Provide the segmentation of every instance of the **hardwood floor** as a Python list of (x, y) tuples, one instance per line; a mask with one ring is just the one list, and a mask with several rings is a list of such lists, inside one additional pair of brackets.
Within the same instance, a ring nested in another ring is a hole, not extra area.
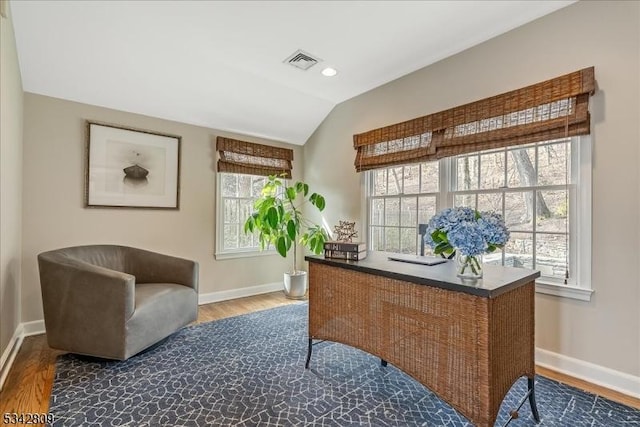
[(540, 375), (588, 392), (637, 409), (640, 409), (640, 399), (632, 397), (628, 395), (579, 379), (572, 377), (571, 376), (538, 366), (536, 366), (536, 373)]
[[(24, 414), (29, 413), (47, 413), (49, 406), (49, 400), (53, 383), (56, 357), (64, 352), (50, 349), (47, 344), (45, 335), (38, 335), (25, 338), (2, 390), (0, 394), (0, 424), (2, 424), (2, 416), (6, 413)], [(288, 304), (299, 303), (299, 301), (286, 299), (281, 291), (267, 294), (199, 306), (199, 314), (196, 323), (206, 322)], [(541, 375), (573, 386), (624, 404), (640, 409), (640, 400), (611, 390), (588, 383), (538, 366), (537, 372)]]

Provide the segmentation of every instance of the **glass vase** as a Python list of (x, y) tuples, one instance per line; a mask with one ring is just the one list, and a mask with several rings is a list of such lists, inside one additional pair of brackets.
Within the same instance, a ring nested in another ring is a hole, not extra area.
[(458, 249), (455, 256), (456, 264), (456, 270), (457, 276), (461, 278), (462, 280), (475, 281), (483, 277), (483, 264), (482, 255), (462, 255)]

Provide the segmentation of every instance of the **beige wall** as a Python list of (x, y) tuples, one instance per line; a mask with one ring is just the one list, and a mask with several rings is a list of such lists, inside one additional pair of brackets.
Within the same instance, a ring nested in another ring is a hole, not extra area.
[[(640, 133), (640, 4), (636, 2), (606, 2), (584, 1), (343, 103), (330, 114), (303, 149), (296, 147), (294, 177), (304, 176), (312, 189), (326, 196), (328, 209), (322, 215), (329, 226), (341, 219), (356, 219), (362, 227), (362, 177), (353, 171), (352, 134), (427, 114), (594, 65), (599, 89), (591, 102), (594, 149), (593, 182), (593, 287), (596, 292), (589, 303), (538, 294), (537, 303), (537, 347), (637, 376), (640, 372), (640, 180), (638, 173)], [(41, 320), (42, 316), (36, 256), (41, 251), (69, 245), (96, 243), (128, 244), (199, 260), (201, 268), (201, 294), (279, 281), (288, 263), (276, 256), (219, 261), (213, 260), (215, 217), (215, 137), (223, 132), (30, 94), (24, 95), (24, 149), (22, 145), (22, 94), (11, 24), (2, 18), (1, 32), (1, 215), (0, 352), (4, 350), (19, 321)], [(181, 211), (83, 209), (85, 126), (86, 118), (182, 136)], [(22, 264), (22, 317), (18, 313)]]
[[(200, 265), (200, 293), (205, 294), (282, 281), (282, 272), (288, 269), (290, 263), (276, 255), (218, 261), (214, 260), (216, 160), (215, 138), (219, 135), (284, 146), (284, 144), (118, 111), (26, 93), (24, 109), (24, 205), (23, 228), (23, 322), (43, 319), (36, 257), (39, 252), (66, 246), (101, 243), (110, 243), (134, 246), (197, 260)], [(84, 208), (85, 138), (85, 120), (93, 120), (182, 136), (181, 187), (180, 211), (93, 208)], [(294, 179), (303, 175), (302, 147), (290, 146), (294, 151)]]
[(328, 194), (326, 218), (331, 225), (344, 218), (362, 219), (361, 177), (354, 172), (352, 140), (353, 134), (406, 120), (538, 82), (593, 65), (599, 89), (591, 101), (593, 150), (593, 253), (592, 286), (595, 292), (590, 303), (538, 294), (536, 312), (536, 345), (540, 348), (636, 376), (640, 376), (640, 275), (639, 271), (640, 235), (640, 181), (638, 173), (640, 134), (638, 123), (640, 115), (640, 3), (582, 1), (466, 51), (345, 102), (336, 107), (305, 145), (305, 179), (318, 191)]
[(4, 353), (20, 321), (21, 248), (22, 182), (22, 157), (23, 93), (12, 23), (10, 19), (9, 4), (6, 4), (9, 18), (0, 18), (0, 356)]

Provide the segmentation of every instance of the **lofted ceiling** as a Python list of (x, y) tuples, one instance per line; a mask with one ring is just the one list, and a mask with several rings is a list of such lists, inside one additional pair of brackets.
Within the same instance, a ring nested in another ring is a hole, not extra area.
[[(575, 1), (451, 1), (79, 1), (12, 1), (11, 6), (24, 91), (212, 128), (303, 145), (336, 104), (447, 57), (568, 5)], [(322, 60), (305, 72), (282, 62), (299, 48)], [(328, 65), (339, 70), (335, 77), (324, 77), (320, 71)]]

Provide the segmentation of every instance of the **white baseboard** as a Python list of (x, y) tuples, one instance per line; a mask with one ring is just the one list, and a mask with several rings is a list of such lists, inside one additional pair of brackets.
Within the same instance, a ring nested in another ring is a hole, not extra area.
[[(198, 304), (200, 305), (256, 295), (283, 290), (283, 282), (274, 282), (255, 286), (215, 292), (204, 294), (200, 294), (198, 298)], [(39, 320), (37, 321), (26, 322), (21, 324), (23, 337), (46, 333), (44, 320)]]
[(536, 364), (541, 366), (593, 384), (601, 386), (636, 398), (640, 398), (640, 377), (618, 371), (588, 362), (542, 349), (536, 348), (535, 354), (536, 360)]
[(200, 294), (198, 300), (199, 305), (223, 301), (266, 293), (278, 291), (283, 289), (283, 282), (274, 282), (260, 285), (210, 293), (204, 294)]
[(25, 337), (29, 336), (42, 334), (46, 333), (44, 320), (39, 320), (37, 321), (25, 322), (21, 324), (23, 328), (23, 336)]
[[(200, 294), (198, 303), (199, 305), (239, 298), (282, 290), (283, 285), (282, 282), (275, 282), (256, 286), (204, 294)], [(21, 337), (43, 334), (46, 332), (45, 327), (44, 320), (40, 320), (36, 321), (26, 322), (20, 324)], [(4, 364), (0, 363), (0, 367)]]
[(4, 383), (6, 379), (24, 338), (23, 324), (19, 324), (2, 355), (0, 357), (0, 390), (2, 390)]

